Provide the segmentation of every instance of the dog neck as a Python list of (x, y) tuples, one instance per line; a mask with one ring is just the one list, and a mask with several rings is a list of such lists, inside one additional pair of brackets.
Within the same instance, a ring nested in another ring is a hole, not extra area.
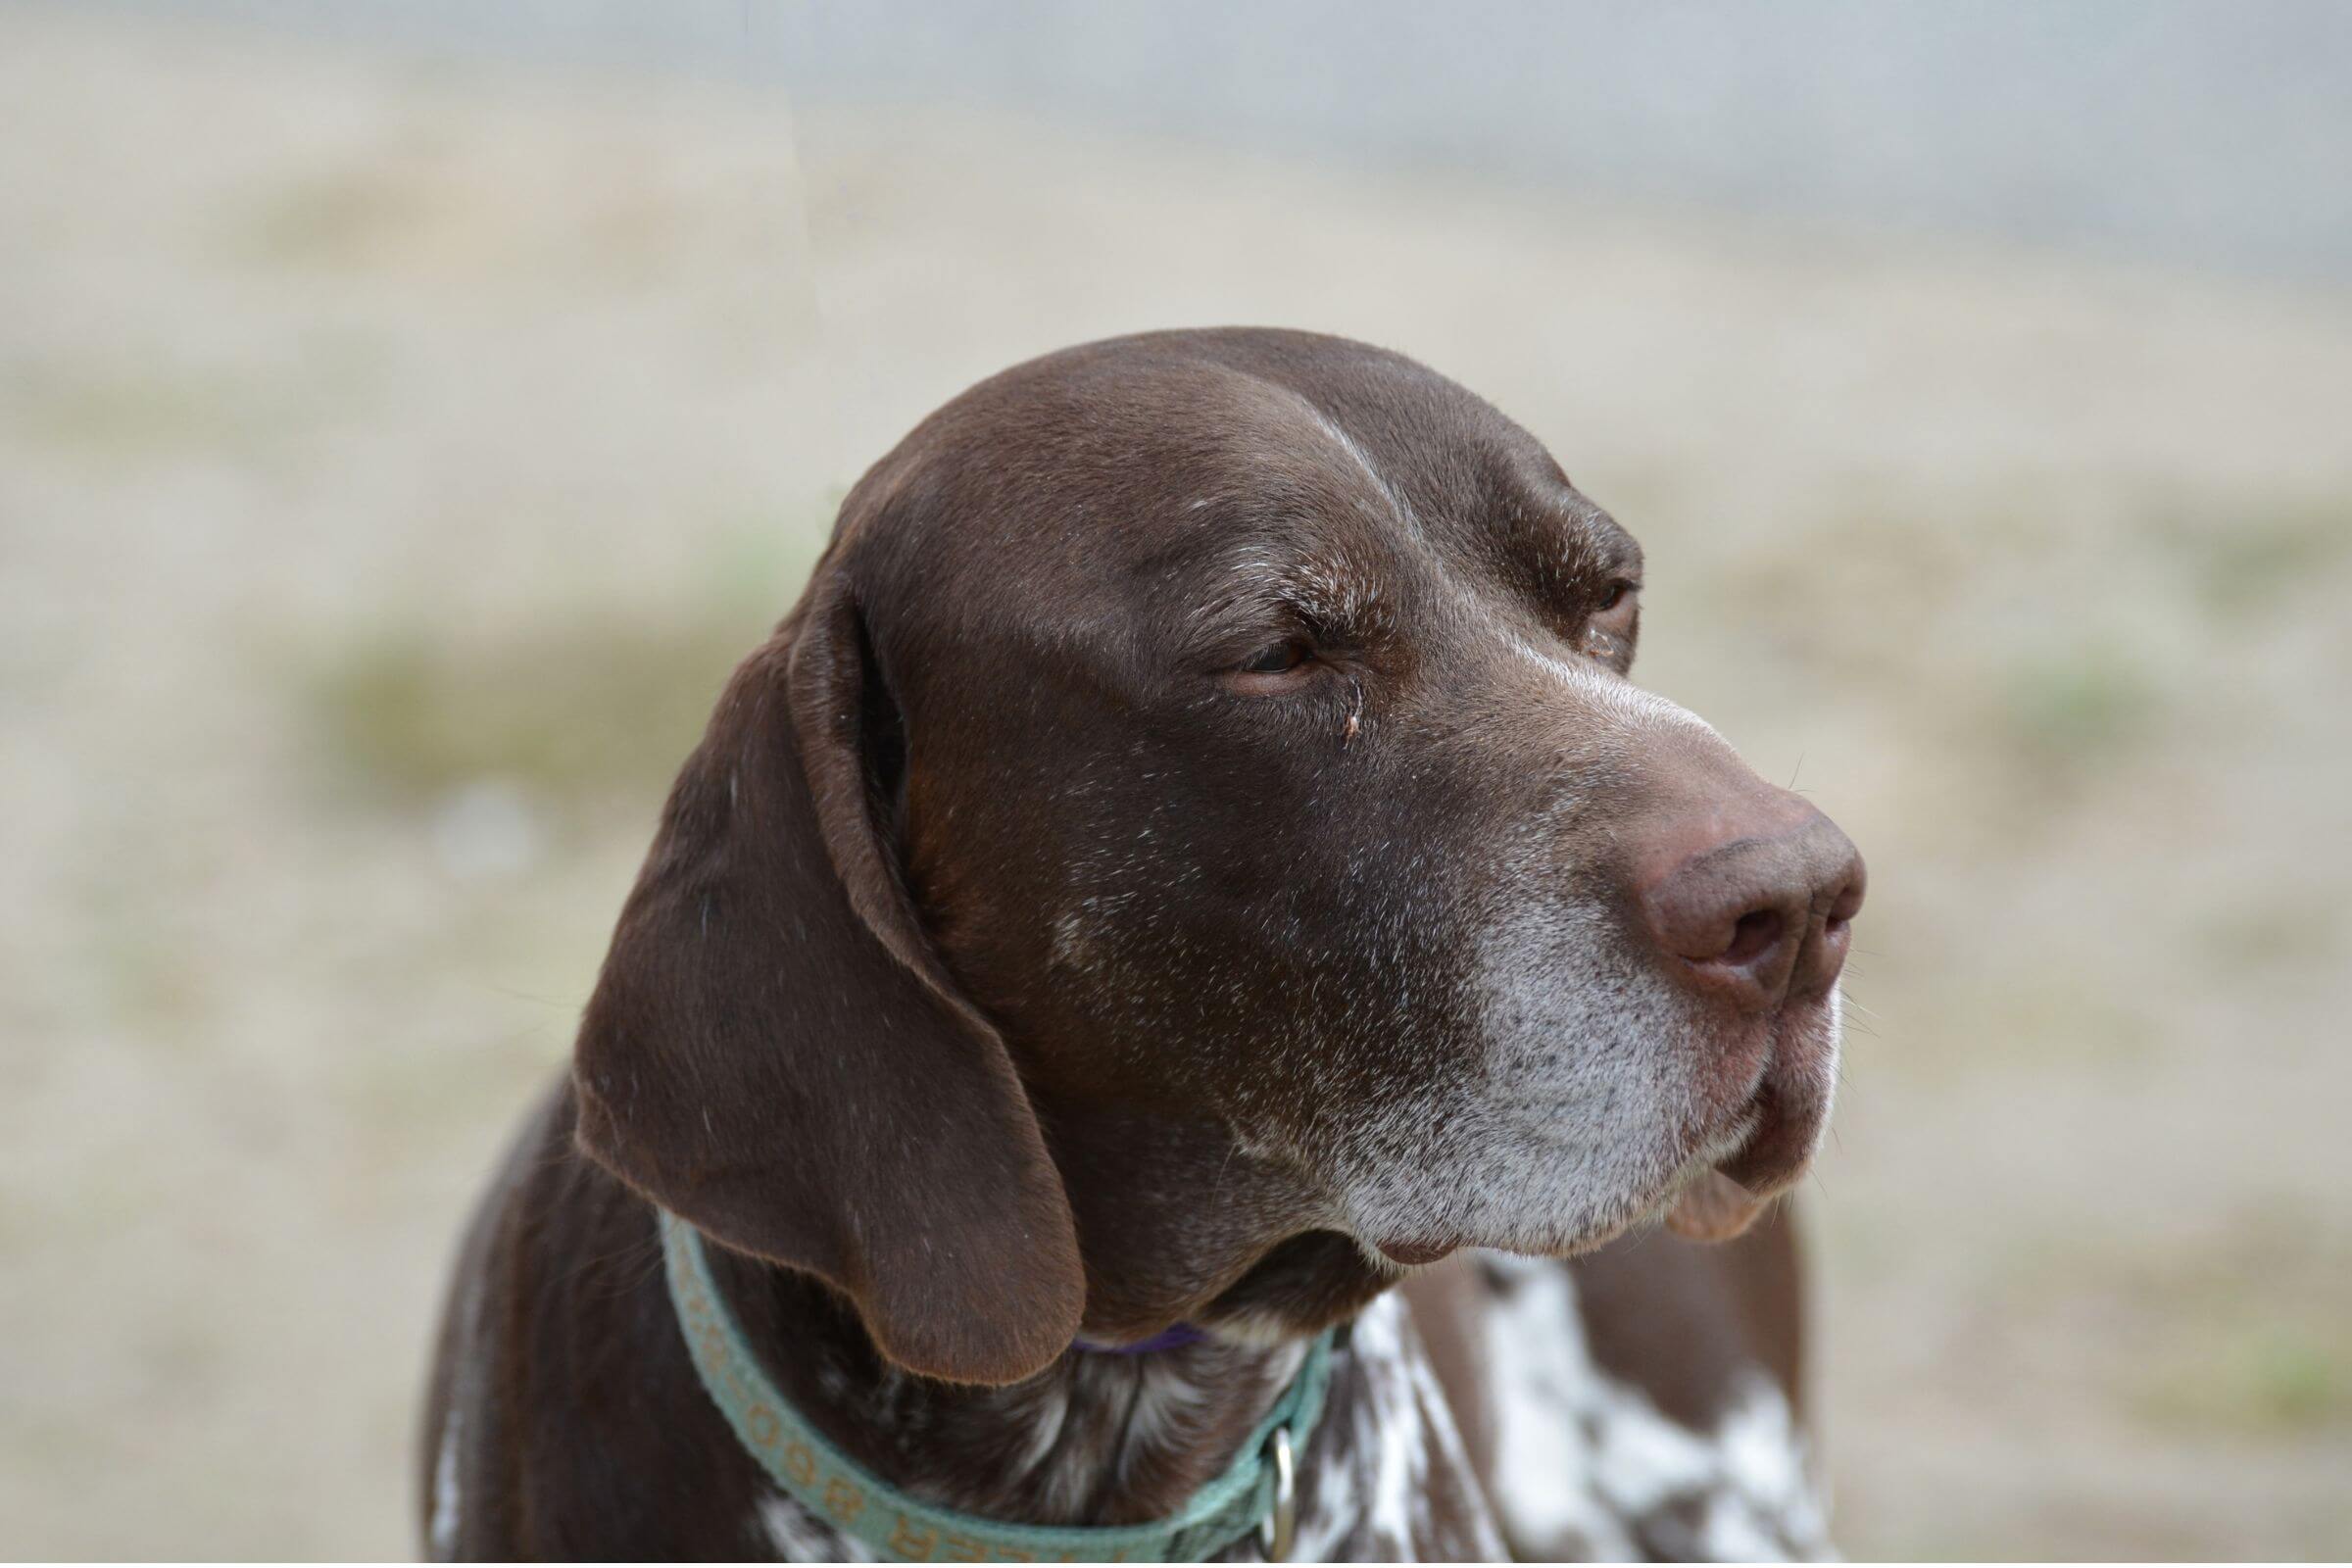
[(1332, 1227), (1338, 1217), (1300, 1174), (1277, 1159), (1239, 1145), (1225, 1125), (1208, 1118), (1076, 1105), (1046, 1088), (1031, 1092), (1070, 1200), (1087, 1276), (1087, 1303), (1080, 1338), (1099, 1347), (1147, 1342), (1178, 1323), (1194, 1323), (1215, 1338), (1252, 1345), (1300, 1341), (1353, 1318), (1403, 1275)]
[(1195, 1342), (1142, 1354), (1109, 1354), (1074, 1348), (1028, 1381), (998, 1388), (952, 1385), (908, 1374), (882, 1358), (846, 1303), (808, 1277), (711, 1250), (711, 1274), (757, 1358), (800, 1414), (859, 1464), (922, 1500), (993, 1519), (1038, 1525), (1137, 1524), (1169, 1515), (1223, 1470), (1250, 1432), (1298, 1372), (1306, 1351), (1303, 1340), (1252, 1347), (1203, 1335)]
[[(1036, 1525), (1126, 1525), (1165, 1518), (1220, 1473), (1301, 1367), (1308, 1344), (1326, 1329), (1351, 1320), (1399, 1277), (1338, 1232), (1298, 1173), (1234, 1145), (1222, 1125), (1154, 1111), (1129, 1114), (1073, 1104), (1046, 1091), (1035, 1102), (1071, 1200), (1087, 1275), (1088, 1301), (1079, 1344), (1028, 1380), (1004, 1387), (956, 1386), (907, 1373), (882, 1356), (847, 1300), (810, 1276), (712, 1250), (713, 1274), (755, 1354), (799, 1413), (859, 1465), (922, 1500), (986, 1518)], [(1177, 1324), (1198, 1324), (1197, 1335), (1170, 1334)]]

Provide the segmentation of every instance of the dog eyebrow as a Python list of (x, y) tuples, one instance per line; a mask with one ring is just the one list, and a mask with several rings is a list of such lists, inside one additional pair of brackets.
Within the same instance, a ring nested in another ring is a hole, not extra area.
[(1573, 587), (1596, 587), (1617, 581), (1640, 582), (1644, 564), (1643, 551), (1630, 533), (1601, 508), (1573, 490), (1558, 504), (1538, 503), (1532, 510), (1514, 503), (1509, 509), (1513, 531), (1521, 541), (1519, 551), (1541, 587), (1551, 592)]
[(1270, 621), (1286, 616), (1301, 620), (1319, 631), (1365, 637), (1387, 629), (1394, 618), (1375, 579), (1347, 562), (1324, 553), (1282, 550), (1254, 544), (1227, 553), (1219, 565), (1212, 594), (1194, 609), (1191, 619), (1205, 638), (1267, 630)]

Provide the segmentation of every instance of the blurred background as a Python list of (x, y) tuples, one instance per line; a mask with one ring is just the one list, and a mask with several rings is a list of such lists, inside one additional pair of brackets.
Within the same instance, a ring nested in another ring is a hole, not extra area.
[(1851, 1555), (2340, 1556), (2352, 1551), (2352, 1210), (2345, 1168), (2352, 972), (2352, 9), (2325, 4), (872, 5), (188, 2), (0, 8), (0, 1548), (22, 1554), (401, 1555), (414, 1549), (410, 1434), (429, 1328), (459, 1221), (523, 1103), (556, 1070), (662, 793), (731, 664), (795, 599), (841, 490), (923, 413), (988, 371), (1077, 339), (1169, 324), (1277, 322), (1371, 338), (1466, 381), (1533, 430), (1649, 548), (1642, 680), (1710, 717), (1763, 772), (1811, 792), (1862, 844), (1874, 869), (1838, 1136), (1805, 1197), (1822, 1287), (1820, 1389), (1840, 1543)]

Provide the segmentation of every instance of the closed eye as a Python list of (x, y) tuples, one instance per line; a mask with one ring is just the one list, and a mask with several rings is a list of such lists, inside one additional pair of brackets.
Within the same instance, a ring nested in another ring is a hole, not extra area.
[(1237, 666), (1238, 670), (1248, 673), (1270, 674), (1286, 672), (1306, 662), (1310, 655), (1306, 647), (1295, 638), (1267, 646)]
[(1229, 690), (1241, 695), (1254, 697), (1286, 696), (1305, 689), (1325, 667), (1313, 645), (1302, 637), (1295, 636), (1260, 647), (1239, 662), (1226, 667), (1217, 677)]

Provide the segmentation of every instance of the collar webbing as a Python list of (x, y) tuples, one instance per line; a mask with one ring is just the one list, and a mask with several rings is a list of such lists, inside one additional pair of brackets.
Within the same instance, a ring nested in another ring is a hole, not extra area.
[(922, 1502), (878, 1478), (844, 1453), (803, 1418), (759, 1365), (713, 1278), (701, 1234), (665, 1210), (661, 1215), (669, 1294), (693, 1360), (705, 1387), (743, 1445), (776, 1485), (824, 1521), (888, 1560), (1202, 1561), (1270, 1518), (1276, 1498), (1277, 1467), (1271, 1453), (1277, 1432), (1287, 1432), (1289, 1449), (1303, 1453), (1324, 1402), (1334, 1334), (1329, 1331), (1312, 1342), (1299, 1370), (1225, 1469), (1170, 1516), (1133, 1526), (1066, 1527), (1006, 1524)]

